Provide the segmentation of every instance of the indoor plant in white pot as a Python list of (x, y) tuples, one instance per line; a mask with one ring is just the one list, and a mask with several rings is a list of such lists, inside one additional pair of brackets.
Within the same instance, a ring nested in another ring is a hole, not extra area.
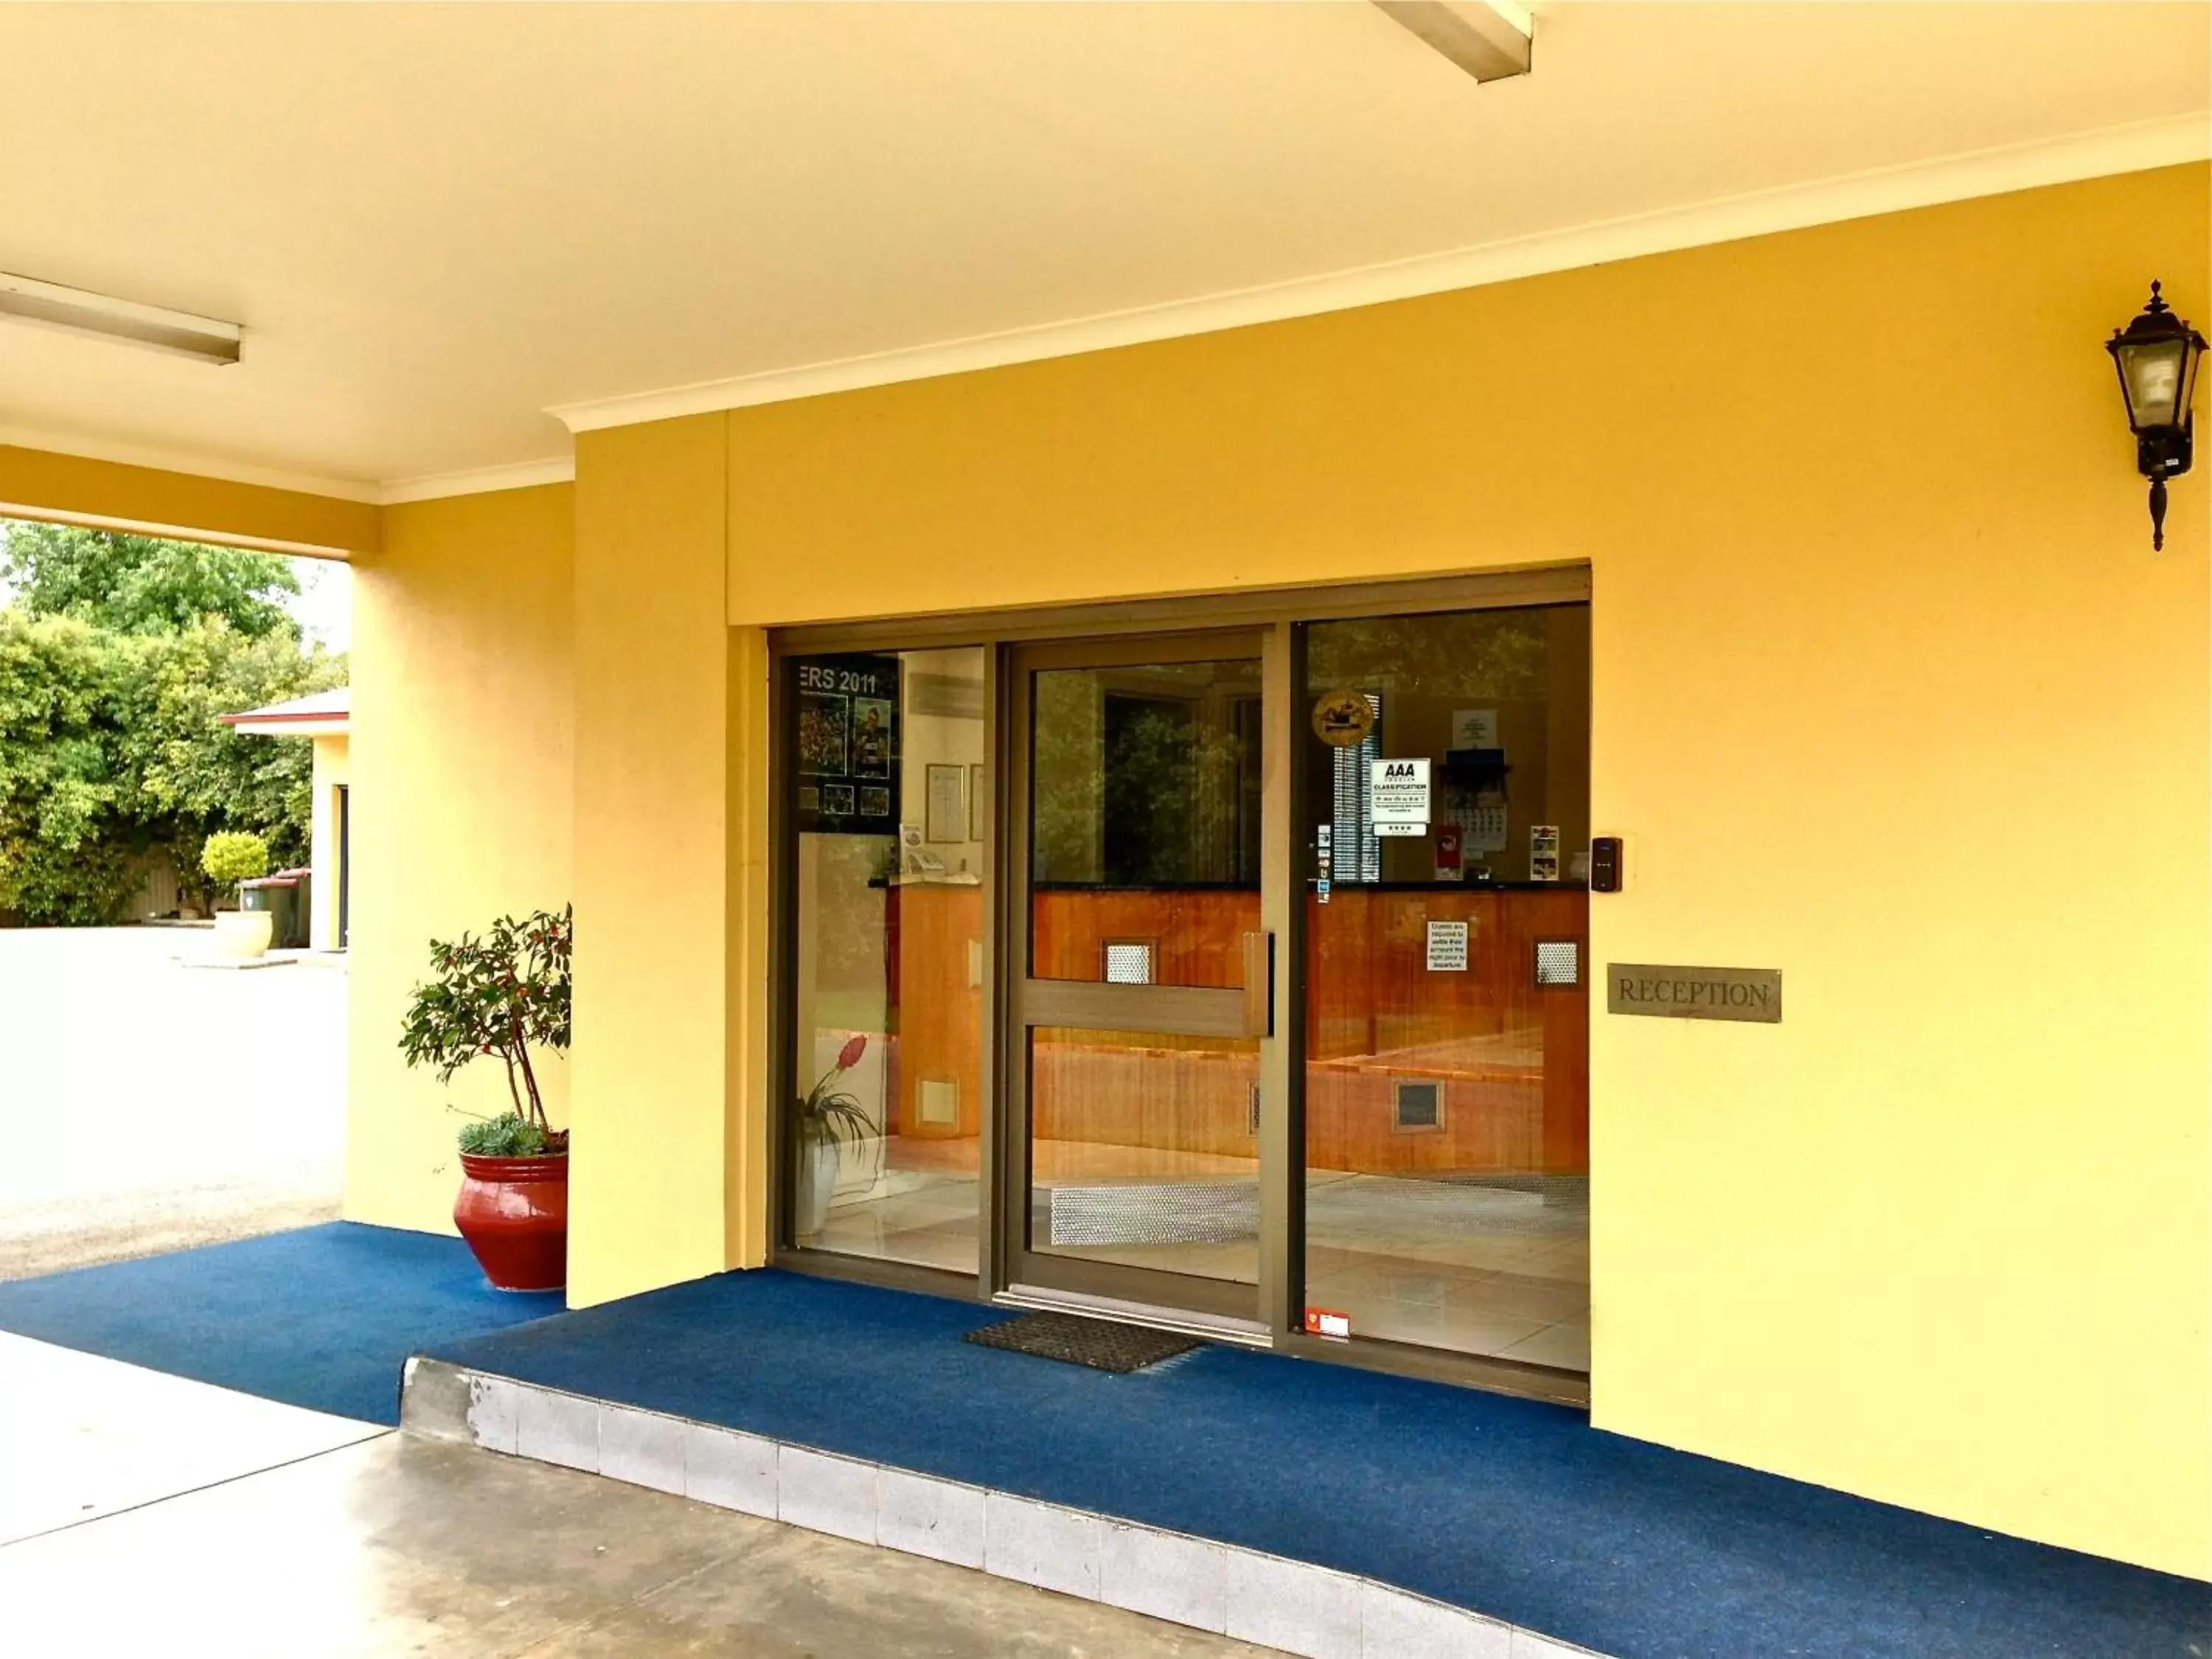
[(838, 1173), (841, 1145), (848, 1139), (855, 1142), (874, 1131), (874, 1124), (856, 1097), (838, 1086), (844, 1076), (858, 1065), (866, 1048), (867, 1036), (856, 1033), (842, 1047), (833, 1065), (797, 1103), (794, 1127), (798, 1156), (794, 1210), (795, 1231), (800, 1237), (818, 1233), (825, 1224)]
[(231, 908), (217, 907), (214, 915), (216, 950), (219, 957), (231, 960), (250, 960), (265, 955), (272, 936), (274, 915), (266, 910), (247, 910), (239, 908), (239, 883), (266, 876), (270, 864), (269, 848), (262, 837), (248, 831), (221, 831), (208, 836), (201, 850), (200, 866), (219, 893), (229, 897)]

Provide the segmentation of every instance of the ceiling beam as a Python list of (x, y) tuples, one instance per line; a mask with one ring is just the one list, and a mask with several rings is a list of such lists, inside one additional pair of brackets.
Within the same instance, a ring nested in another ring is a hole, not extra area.
[(1372, 0), (1375, 6), (1480, 82), (1528, 74), (1530, 67), (1534, 21), (1524, 7), (1503, 0)]

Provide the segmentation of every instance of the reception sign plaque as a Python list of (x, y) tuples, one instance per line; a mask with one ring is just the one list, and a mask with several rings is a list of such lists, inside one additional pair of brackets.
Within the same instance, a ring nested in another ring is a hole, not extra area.
[(1778, 1024), (1782, 1018), (1781, 972), (1771, 969), (1615, 963), (1607, 965), (1607, 1010), (1609, 1013)]

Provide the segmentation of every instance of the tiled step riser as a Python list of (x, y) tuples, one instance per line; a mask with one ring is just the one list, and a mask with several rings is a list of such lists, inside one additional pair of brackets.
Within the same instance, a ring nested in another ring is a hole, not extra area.
[(1585, 1650), (1365, 1579), (1306, 1564), (1000, 1492), (416, 1358), (407, 1364), (401, 1423), (407, 1431), (587, 1472), (859, 1541), (890, 1547), (1315, 1659), (1595, 1659)]

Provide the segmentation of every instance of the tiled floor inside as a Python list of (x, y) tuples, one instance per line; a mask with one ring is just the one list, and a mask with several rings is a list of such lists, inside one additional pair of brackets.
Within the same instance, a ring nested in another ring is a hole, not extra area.
[(893, 1170), (854, 1195), (841, 1194), (832, 1203), (823, 1231), (799, 1240), (806, 1247), (972, 1274), (978, 1267), (978, 1187), (975, 1176)]
[(1350, 1316), (1352, 1334), (1578, 1371), (1589, 1369), (1589, 1321), (1587, 1187), (1583, 1182), (1523, 1182), (1518, 1186), (1478, 1184), (1487, 1177), (1436, 1180), (1315, 1172), (1308, 1180), (1306, 1303)]
[[(1316, 1170), (1307, 1180), (1307, 1304), (1349, 1316), (1352, 1334), (1577, 1371), (1589, 1369), (1589, 1326), (1587, 1182), (1488, 1174), (1412, 1177)], [(856, 1162), (822, 1232), (803, 1242), (814, 1248), (964, 1273), (976, 1271), (978, 1188), (973, 1174), (957, 1170), (902, 1168), (895, 1141), (880, 1161)], [(1090, 1247), (1070, 1254), (1209, 1277), (1249, 1280), (1256, 1259), (1255, 1240)], [(1209, 1169), (1197, 1178), (1220, 1180), (1224, 1173)]]

